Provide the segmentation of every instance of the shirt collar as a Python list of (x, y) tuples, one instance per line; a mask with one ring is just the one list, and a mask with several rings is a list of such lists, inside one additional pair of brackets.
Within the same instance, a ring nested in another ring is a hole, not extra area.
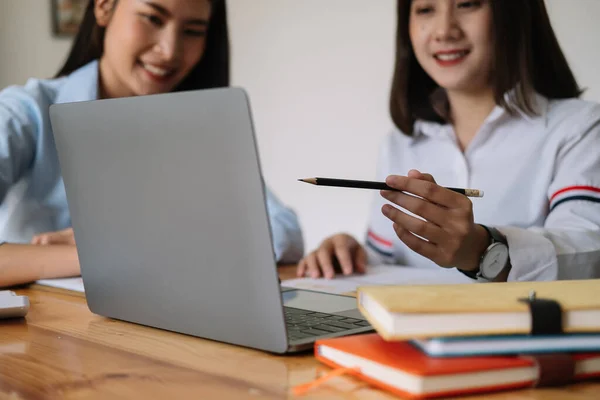
[(56, 99), (56, 103), (65, 103), (95, 100), (98, 98), (98, 61), (94, 60), (74, 71), (66, 78), (66, 82), (59, 91)]
[[(532, 106), (536, 114), (534, 115), (529, 115), (519, 107), (517, 107), (513, 89), (504, 95), (504, 99), (509, 106), (513, 106), (517, 114), (526, 121), (532, 124), (542, 122), (546, 126), (547, 121), (548, 99), (538, 93), (534, 93), (532, 100)], [(434, 138), (447, 137), (448, 133), (449, 125), (436, 122), (421, 120), (416, 120), (413, 127), (413, 134), (411, 138), (413, 142), (423, 135)], [(484, 125), (496, 121), (502, 117), (509, 115), (505, 109), (497, 105), (484, 121)]]

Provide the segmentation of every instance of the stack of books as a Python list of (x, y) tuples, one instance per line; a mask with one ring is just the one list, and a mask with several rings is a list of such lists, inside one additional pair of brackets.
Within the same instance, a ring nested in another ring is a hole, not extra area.
[(530, 387), (558, 386), (581, 380), (600, 377), (600, 279), (574, 281), (490, 283), (485, 284), (359, 287), (357, 294), (360, 310), (375, 329), (377, 333), (321, 340), (315, 344), (315, 355), (322, 362), (335, 368), (351, 368), (351, 373), (374, 385), (404, 397), (415, 398), (427, 398)]

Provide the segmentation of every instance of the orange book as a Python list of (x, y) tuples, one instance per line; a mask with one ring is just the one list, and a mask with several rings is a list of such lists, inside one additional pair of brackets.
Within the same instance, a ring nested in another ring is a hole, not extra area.
[(406, 341), (386, 342), (377, 333), (329, 339), (318, 340), (315, 345), (315, 355), (318, 360), (334, 368), (354, 368), (349, 373), (375, 386), (401, 396), (411, 398), (428, 398), (503, 390), (539, 386), (554, 386), (593, 377), (600, 377), (600, 353), (559, 354), (534, 356), (496, 356), (449, 358), (431, 358)]

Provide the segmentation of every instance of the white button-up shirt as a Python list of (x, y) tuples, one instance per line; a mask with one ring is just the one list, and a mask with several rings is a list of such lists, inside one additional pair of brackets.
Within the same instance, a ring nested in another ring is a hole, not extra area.
[[(537, 95), (536, 102), (539, 115), (531, 117), (521, 112), (511, 115), (498, 106), (493, 110), (465, 151), (460, 150), (452, 125), (421, 121), (415, 122), (414, 136), (407, 136), (398, 131), (392, 132), (385, 140), (380, 151), (377, 178), (383, 181), (389, 174), (406, 175), (411, 168), (431, 174), (441, 186), (484, 189), (485, 197), (472, 199), (475, 222), (498, 228), (507, 237), (512, 268), (508, 280), (546, 280), (600, 277), (600, 104), (577, 99), (549, 100)], [(381, 207), (386, 201), (377, 193), (374, 199), (366, 241), (371, 263), (390, 263), (440, 268), (436, 264), (411, 250), (398, 239), (392, 227), (392, 222), (382, 214)]]

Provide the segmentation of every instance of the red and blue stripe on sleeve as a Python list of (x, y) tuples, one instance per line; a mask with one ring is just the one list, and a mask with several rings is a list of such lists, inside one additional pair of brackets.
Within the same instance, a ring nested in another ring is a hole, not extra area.
[(600, 204), (600, 188), (592, 186), (569, 186), (555, 192), (550, 199), (550, 211), (554, 210), (559, 205), (569, 201), (580, 200), (595, 202)]
[(393, 258), (393, 245), (392, 241), (388, 240), (377, 234), (370, 228), (367, 233), (367, 237), (366, 242), (367, 246), (379, 254), (385, 257)]

